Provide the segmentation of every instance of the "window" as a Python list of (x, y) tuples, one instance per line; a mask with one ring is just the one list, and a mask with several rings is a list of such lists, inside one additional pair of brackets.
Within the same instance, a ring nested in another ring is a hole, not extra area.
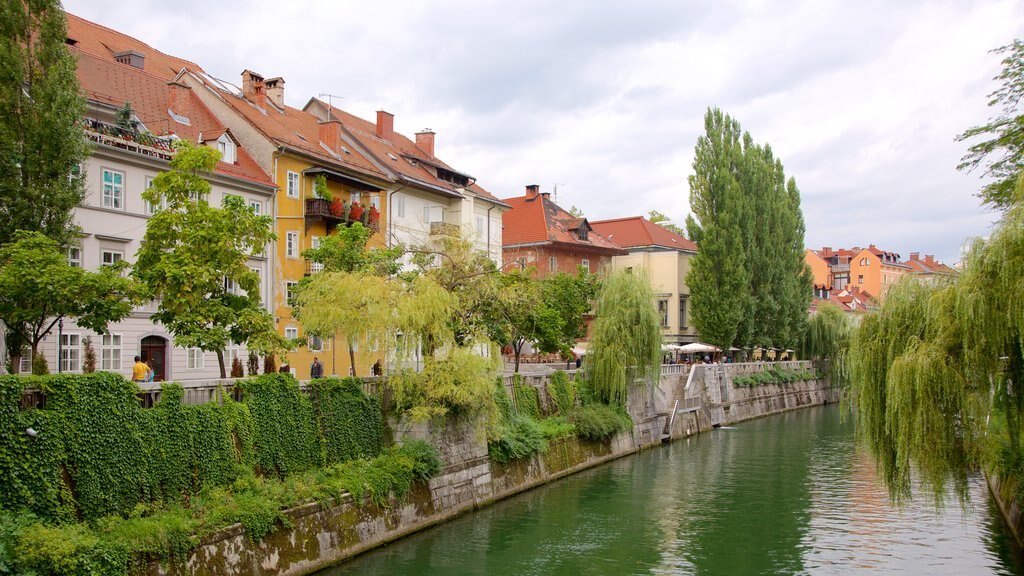
[(250, 267), (250, 271), (254, 273), (257, 279), (255, 294), (251, 296), (257, 296), (262, 302), (262, 269), (258, 267)]
[(485, 233), (484, 226), (484, 218), (481, 216), (476, 216), (476, 231), (478, 235), (482, 235)]
[(427, 223), (431, 222), (430, 221), (430, 206), (426, 204), (423, 208), (423, 221)]
[(657, 308), (660, 320), (661, 327), (665, 328), (669, 326), (668, 316), (669, 316), (669, 299), (659, 299), (657, 303)]
[(861, 259), (859, 263), (861, 267), (862, 266), (870, 266), (870, 259), (866, 257)]
[(310, 351), (315, 352), (321, 352), (323, 349), (323, 342), (320, 336), (313, 335), (309, 335), (307, 339), (307, 344)]
[(360, 192), (351, 192), (350, 195), (350, 202), (354, 204), (358, 204), (361, 203), (362, 198)]
[(379, 195), (375, 194), (370, 196), (370, 206), (380, 211), (380, 204), (381, 200)]
[(234, 143), (226, 133), (217, 140), (216, 147), (221, 154), (220, 161), (227, 163), (235, 163), (236, 159), (236, 147)]
[(289, 171), (287, 173), (287, 181), (286, 192), (288, 197), (297, 198), (299, 197), (299, 186), (300, 182), (298, 173)]
[(65, 334), (60, 335), (60, 358), (59, 360), (60, 372), (79, 372), (81, 368), (80, 363), (81, 358), (80, 337), (78, 334)]
[[(155, 214), (159, 210), (164, 207), (162, 200), (160, 203), (154, 204), (147, 200), (145, 203), (145, 211), (147, 215)], [(145, 180), (145, 189), (148, 190), (152, 187), (154, 178), (147, 176)]]
[(124, 197), (124, 192), (123, 188), (124, 182), (124, 173), (117, 171), (107, 169), (103, 169), (102, 174), (103, 188), (102, 205), (104, 208), (119, 209), (124, 209), (123, 201)]
[(285, 283), (286, 287), (286, 304), (290, 305), (295, 295), (294, 292), (295, 287), (298, 285), (298, 282), (288, 281)]
[(864, 282), (864, 276), (862, 275), (858, 275), (858, 284), (863, 284)]
[(257, 215), (261, 215), (263, 210), (262, 211), (263, 206), (262, 202), (250, 200), (248, 204), (252, 212)]
[(286, 232), (286, 256), (290, 258), (296, 258), (298, 255), (298, 250), (299, 236), (298, 232)]
[(101, 265), (113, 265), (123, 260), (124, 255), (123, 251), (111, 250), (101, 250)]
[(77, 247), (71, 247), (67, 249), (67, 254), (68, 262), (70, 266), (75, 267), (82, 268), (81, 253), (81, 249)]
[(225, 293), (231, 294), (238, 295), (240, 291), (238, 284), (232, 279), (228, 277), (223, 277), (223, 284)]
[(298, 329), (295, 327), (285, 327), (285, 338), (293, 340), (298, 338)]
[[(320, 262), (311, 261), (309, 262), (310, 270), (313, 273), (321, 272), (324, 268), (324, 264)], [(311, 248), (315, 249), (320, 247), (321, 242), (322, 238), (318, 236), (312, 236), (311, 241)]]
[(101, 342), (101, 370), (119, 371), (122, 367), (122, 335), (118, 334), (103, 334)]
[(686, 311), (687, 305), (687, 301), (688, 297), (685, 295), (679, 295), (679, 320), (680, 330), (684, 330), (688, 327)]
[(204, 368), (204, 361), (205, 355), (202, 349), (196, 348), (189, 348), (187, 352), (187, 368), (191, 370), (198, 370)]
[(32, 372), (31, 351), (29, 348), (24, 348), (21, 353), (19, 364), (19, 373), (25, 374), (29, 374)]
[(582, 259), (580, 265), (589, 273), (591, 272), (590, 263), (589, 259)]
[(394, 198), (395, 205), (394, 208), (395, 217), (405, 217), (405, 196), (399, 195)]
[(549, 271), (553, 272), (557, 271), (557, 258), (553, 256), (551, 256), (548, 263), (549, 265)]
[(581, 223), (577, 231), (577, 234), (580, 240), (588, 240), (588, 232), (586, 223)]

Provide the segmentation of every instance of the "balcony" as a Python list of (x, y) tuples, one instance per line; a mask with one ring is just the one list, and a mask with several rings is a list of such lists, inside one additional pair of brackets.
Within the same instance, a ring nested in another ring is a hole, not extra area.
[(830, 268), (832, 272), (850, 272), (850, 263), (843, 263), (841, 264), (831, 264)]
[(305, 270), (304, 275), (307, 276), (323, 271), (324, 267), (322, 263), (315, 262), (306, 258), (305, 263)]
[(304, 216), (306, 233), (312, 224), (321, 222), (325, 224), (327, 235), (339, 225), (350, 226), (356, 222), (360, 222), (374, 232), (379, 232), (380, 214), (374, 209), (357, 206), (362, 213), (356, 218), (351, 218), (351, 207), (346, 203), (334, 203), (322, 198), (310, 198), (305, 200), (305, 209)]
[(441, 236), (460, 237), (460, 228), (456, 225), (444, 222), (430, 222), (430, 236)]
[(156, 136), (149, 133), (123, 127), (89, 118), (82, 118), (79, 123), (84, 130), (84, 134), (90, 141), (169, 161), (174, 155), (173, 138)]

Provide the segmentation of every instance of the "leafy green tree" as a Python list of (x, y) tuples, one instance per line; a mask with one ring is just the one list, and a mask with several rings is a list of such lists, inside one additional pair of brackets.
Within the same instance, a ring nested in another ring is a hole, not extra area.
[(699, 251), (692, 259), (686, 282), (691, 291), (691, 313), (694, 324), (703, 340), (725, 348), (731, 346), (736, 339), (739, 326), (749, 309), (750, 272), (744, 249), (742, 232), (744, 210), (742, 189), (734, 175), (742, 158), (740, 124), (718, 109), (709, 109), (705, 117), (705, 134), (698, 138), (693, 165), (696, 173), (689, 178), (691, 213), (687, 220), (688, 237), (698, 242)]
[(996, 49), (992, 53), (1003, 55), (1002, 72), (993, 79), (1001, 83), (1000, 87), (989, 95), (989, 106), (997, 108), (998, 113), (986, 123), (969, 129), (956, 137), (958, 141), (971, 140), (980, 136), (987, 139), (970, 146), (957, 168), (961, 170), (972, 171), (984, 165), (983, 177), (992, 177), (993, 181), (983, 187), (979, 195), (986, 204), (1002, 210), (1008, 209), (1013, 199), (1013, 192), (1018, 177), (1024, 168), (1024, 111), (1021, 107), (1024, 100), (1024, 41), (1018, 39), (1009, 44)]
[(600, 287), (597, 277), (580, 268), (576, 275), (561, 273), (547, 276), (540, 282), (546, 305), (555, 311), (561, 321), (561, 328), (557, 334), (558, 340), (550, 347), (552, 352), (558, 350), (568, 353), (575, 343), (586, 336), (587, 328), (584, 317), (592, 308)]
[(400, 268), (398, 261), (404, 250), (400, 245), (390, 248), (368, 248), (368, 243), (374, 231), (355, 221), (351, 226), (337, 228), (335, 233), (321, 239), (320, 246), (303, 251), (302, 256), (307, 259), (323, 265), (323, 270), (329, 272), (360, 272), (386, 276), (396, 274)]
[(0, 319), (30, 347), (33, 359), (38, 355), (38, 345), (63, 318), (74, 318), (78, 325), (98, 333), (105, 333), (108, 324), (123, 319), (131, 312), (133, 303), (139, 300), (140, 292), (133, 282), (121, 274), (127, 264), (120, 263), (92, 272), (69, 264), (65, 253), (55, 241), (38, 232), (19, 231), (15, 235), (15, 241), (0, 248)]
[(587, 376), (596, 399), (607, 404), (625, 405), (629, 383), (639, 379), (654, 381), (658, 379), (662, 359), (660, 321), (654, 302), (654, 293), (649, 279), (643, 271), (635, 270), (631, 272), (621, 271), (613, 273), (604, 280), (598, 299), (587, 361)]
[(4, 0), (0, 8), (0, 148), (0, 245), (13, 241), (17, 230), (38, 231), (65, 247), (77, 238), (73, 210), (84, 198), (83, 178), (77, 173), (77, 167), (87, 156), (88, 148), (78, 121), (84, 110), (84, 102), (80, 95), (76, 75), (76, 61), (65, 47), (66, 33), (65, 17), (60, 2), (53, 0)]
[(648, 214), (648, 220), (676, 234), (683, 236), (685, 236), (684, 230), (672, 222), (670, 218), (664, 214), (656, 210), (651, 210)]
[(179, 141), (171, 169), (158, 175), (150, 188), (143, 192), (143, 198), (153, 204), (166, 206), (149, 220), (133, 273), (160, 302), (153, 318), (168, 328), (178, 345), (216, 352), (222, 378), (227, 376), (223, 350), (229, 342), (246, 343), (249, 349), (265, 353), (286, 350), (290, 344), (276, 332), (272, 317), (260, 304), (258, 275), (247, 266), (249, 255), (265, 250), (266, 243), (274, 239), (272, 217), (253, 214), (240, 196), (227, 195), (220, 209), (209, 205), (210, 185), (202, 176), (215, 168), (220, 155), (216, 150)]
[(848, 347), (853, 327), (846, 315), (838, 306), (830, 303), (821, 303), (810, 318), (800, 346), (801, 356), (805, 359), (813, 360), (819, 368), (831, 377), (833, 385), (841, 383), (844, 373), (845, 352)]

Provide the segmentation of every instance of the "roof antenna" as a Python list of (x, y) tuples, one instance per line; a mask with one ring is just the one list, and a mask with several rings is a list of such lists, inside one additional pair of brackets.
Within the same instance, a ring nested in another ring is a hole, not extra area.
[(317, 95), (320, 98), (327, 97), (328, 101), (328, 106), (327, 117), (326, 121), (331, 121), (331, 114), (333, 106), (332, 98), (344, 99), (343, 96), (334, 95), (325, 93), (321, 93)]
[(553, 184), (553, 202), (557, 204), (558, 198), (558, 186), (560, 185), (564, 186), (566, 184), (564, 183), (557, 183), (557, 182)]

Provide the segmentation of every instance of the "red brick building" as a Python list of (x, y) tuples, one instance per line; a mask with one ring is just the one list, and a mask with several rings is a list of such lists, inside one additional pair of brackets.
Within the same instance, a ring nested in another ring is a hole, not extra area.
[(525, 196), (502, 199), (504, 203), (512, 207), (503, 216), (503, 259), (506, 268), (535, 266), (540, 277), (563, 271), (574, 275), (581, 266), (592, 273), (598, 273), (610, 265), (612, 256), (624, 255), (628, 252), (595, 231), (586, 219), (574, 216), (553, 202), (548, 193), (540, 193), (538, 185), (528, 185)]

